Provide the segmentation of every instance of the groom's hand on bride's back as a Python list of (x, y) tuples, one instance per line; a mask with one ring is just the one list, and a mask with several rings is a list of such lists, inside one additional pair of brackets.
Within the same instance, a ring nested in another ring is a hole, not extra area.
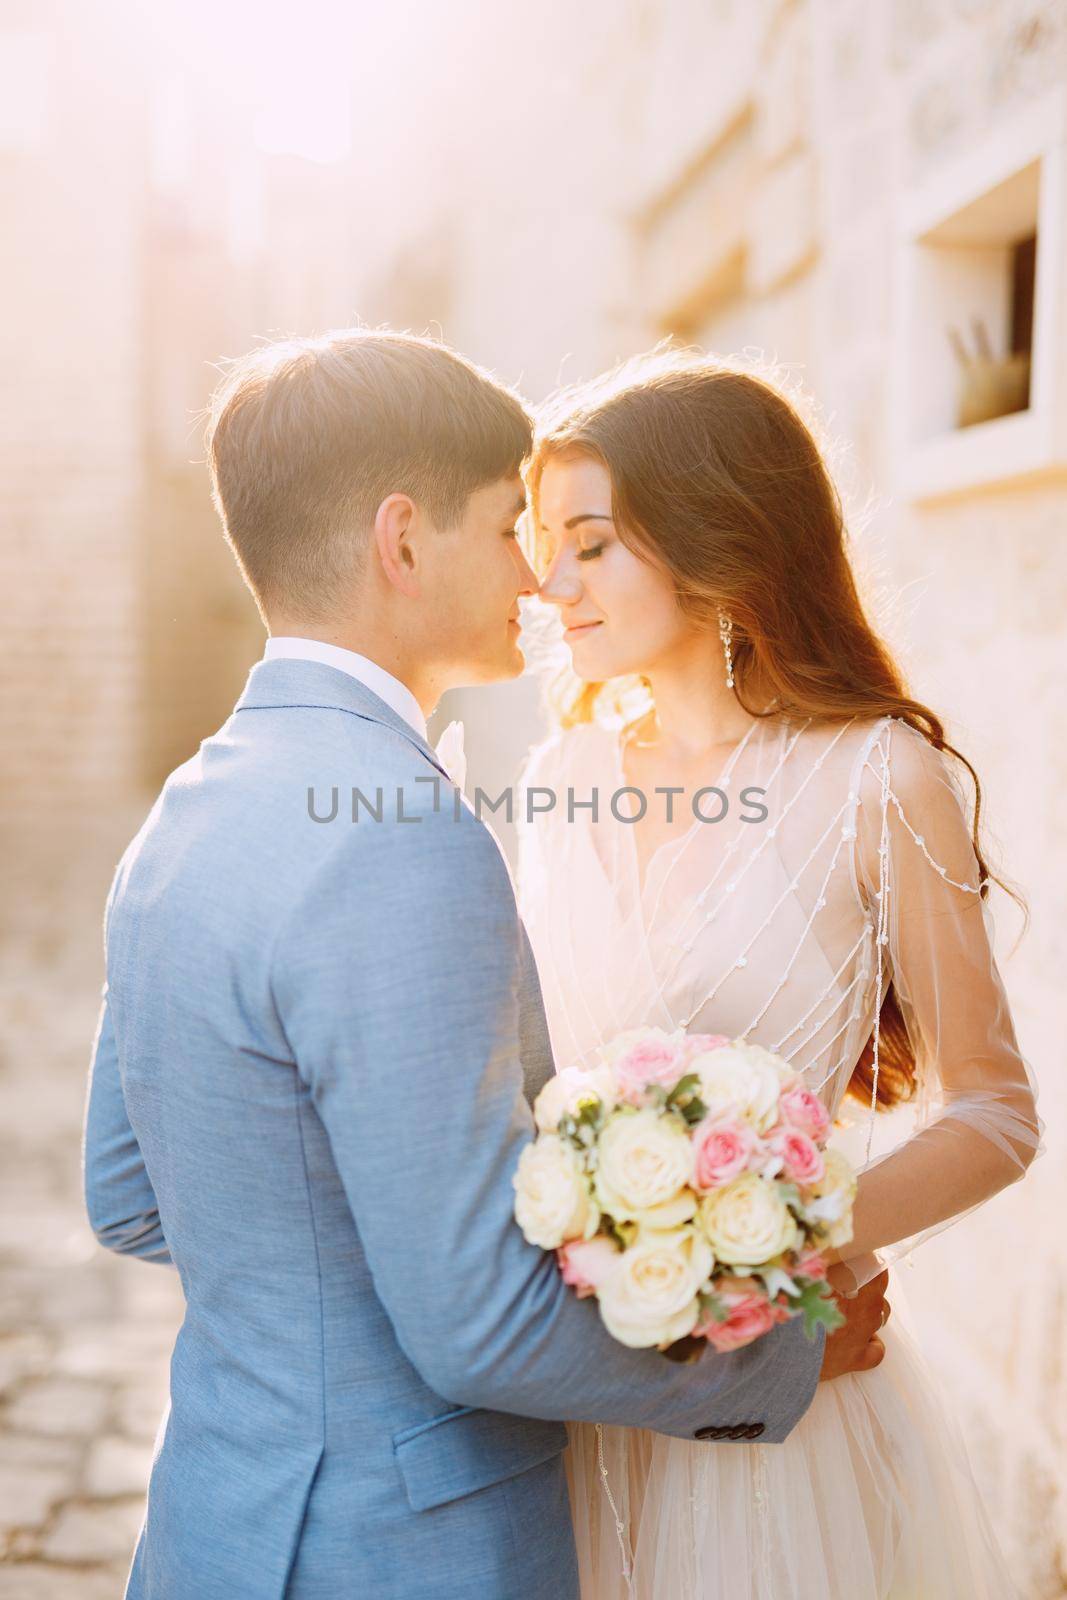
[[(891, 1312), (885, 1297), (889, 1275), (885, 1270), (868, 1282), (851, 1297), (839, 1292), (836, 1296), (838, 1308), (846, 1318), (845, 1323), (826, 1339), (820, 1381), (828, 1381), (850, 1372), (866, 1372), (878, 1366), (884, 1358), (885, 1347), (878, 1333)], [(835, 1281), (832, 1270), (830, 1280)]]

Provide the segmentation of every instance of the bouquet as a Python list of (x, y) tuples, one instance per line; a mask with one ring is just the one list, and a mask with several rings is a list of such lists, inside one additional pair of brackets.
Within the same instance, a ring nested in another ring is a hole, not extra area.
[(594, 1296), (610, 1335), (631, 1348), (657, 1348), (675, 1359), (696, 1359), (708, 1343), (723, 1352), (742, 1348), (787, 1319), (802, 1316), (809, 1339), (821, 1323), (830, 1332), (843, 1321), (830, 1289), (822, 1250), (844, 1245), (851, 1236), (855, 1178), (845, 1157), (826, 1147), (830, 1118), (822, 1103), (780, 1057), (746, 1040), (643, 1028), (623, 1034), (602, 1048), (592, 1066), (567, 1068), (548, 1081), (534, 1104), (538, 1138), (524, 1150), (514, 1177), (516, 1219), (529, 1243), (556, 1254), (564, 1280), (581, 1297)]

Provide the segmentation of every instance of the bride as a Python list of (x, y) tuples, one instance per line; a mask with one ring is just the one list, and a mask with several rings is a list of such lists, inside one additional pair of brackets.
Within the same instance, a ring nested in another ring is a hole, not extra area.
[[(692, 356), (656, 353), (560, 400), (544, 420), (528, 475), (542, 598), (559, 608), (573, 669), (558, 697), (562, 730), (532, 752), (522, 778), (519, 885), (522, 910), (538, 962), (557, 1063), (589, 1062), (608, 1038), (639, 1025), (746, 1036), (788, 1058), (837, 1119), (848, 1091), (873, 1113), (915, 1100), (916, 1131), (860, 1173), (854, 1237), (834, 1275), (854, 1286), (1018, 1177), (1034, 1157), (1040, 1124), (991, 947), (987, 868), (978, 838), (979, 785), (971, 766), (946, 744), (940, 718), (906, 692), (896, 665), (864, 615), (851, 570), (839, 501), (812, 435), (792, 403), (766, 379)], [(894, 1318), (879, 1368), (819, 1385), (813, 1405), (784, 1444), (699, 1444), (613, 1426), (572, 1425), (567, 1467), (585, 1600), (1002, 1600), (1014, 1593), (952, 1423), (912, 1340)], [(966, 820), (959, 763), (975, 780), (975, 827)]]

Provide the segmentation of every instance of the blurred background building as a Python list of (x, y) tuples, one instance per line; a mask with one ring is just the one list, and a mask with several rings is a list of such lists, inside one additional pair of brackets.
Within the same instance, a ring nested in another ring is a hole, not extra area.
[[(221, 360), (265, 337), (361, 321), (438, 332), (536, 400), (670, 334), (716, 351), (765, 351), (816, 398), (851, 515), (855, 555), (870, 604), (921, 698), (939, 709), (982, 777), (994, 857), (1029, 896), (1032, 928), (1013, 953), (1018, 918), (1002, 901), (1003, 963), (1025, 1048), (1041, 1078), (1050, 1152), (1025, 1183), (923, 1250), (904, 1279), (924, 1340), (960, 1415), (1000, 1532), (1032, 1600), (1067, 1594), (1067, 1212), (1060, 994), (1067, 957), (1067, 545), (1067, 3), (1055, 0), (546, 0), (537, 8), (478, 0), (282, 5), (1, 0), (0, 9), (0, 193), (5, 217), (0, 571), (5, 608), (0, 806), (3, 860), (0, 1119), (0, 1538), (7, 1540), (0, 1595), (110, 1595), (132, 1540), (176, 1305), (172, 1283), (142, 1264), (102, 1260), (79, 1216), (77, 1154), (84, 1072), (102, 968), (99, 919), (112, 866), (164, 778), (226, 716), (265, 637), (210, 508), (199, 420)], [(464, 716), (472, 781), (497, 794), (543, 729), (534, 675), (517, 684), (451, 695), (437, 717)]]

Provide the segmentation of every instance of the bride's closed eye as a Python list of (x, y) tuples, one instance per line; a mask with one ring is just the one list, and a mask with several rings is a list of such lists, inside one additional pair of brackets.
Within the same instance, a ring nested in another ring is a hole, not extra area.
[(576, 552), (576, 559), (580, 561), (588, 561), (596, 558), (601, 555), (605, 547), (604, 543), (585, 549)]

